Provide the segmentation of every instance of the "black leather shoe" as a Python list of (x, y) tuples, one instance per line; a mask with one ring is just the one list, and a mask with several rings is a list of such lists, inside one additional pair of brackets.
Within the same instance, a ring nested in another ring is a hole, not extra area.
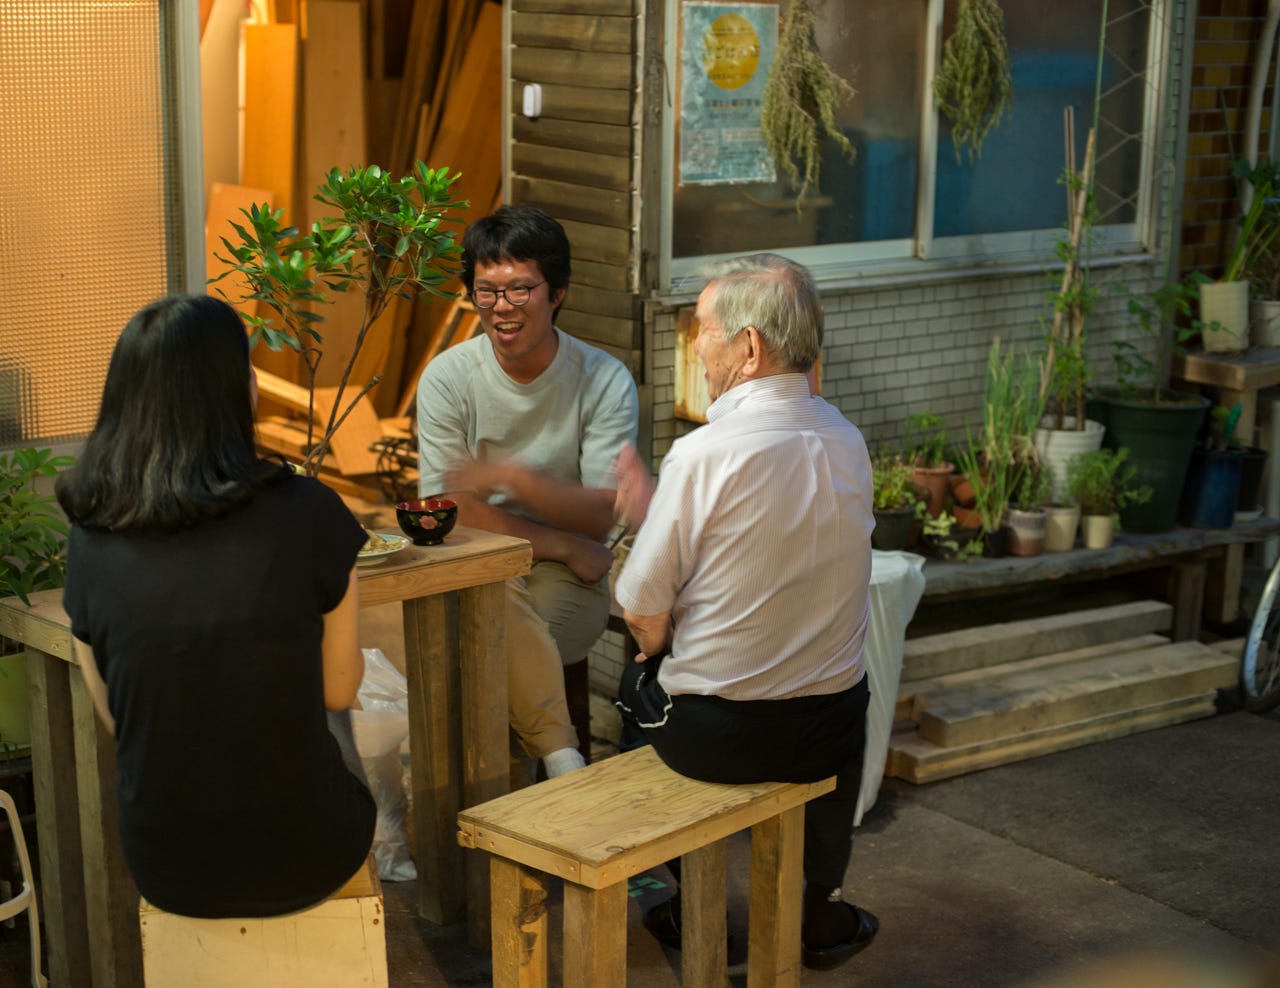
[[(677, 951), (682, 950), (682, 940), (680, 896), (678, 892), (675, 896), (652, 907), (644, 913), (642, 921), (645, 928), (664, 946)], [(732, 933), (727, 933), (726, 948), (732, 951), (733, 939)]]
[(829, 970), (838, 966), (871, 944), (879, 928), (879, 921), (872, 913), (845, 902), (846, 907), (854, 912), (857, 918), (858, 926), (853, 936), (844, 942), (827, 947), (815, 948), (803, 945), (802, 954), (804, 967), (816, 970)]

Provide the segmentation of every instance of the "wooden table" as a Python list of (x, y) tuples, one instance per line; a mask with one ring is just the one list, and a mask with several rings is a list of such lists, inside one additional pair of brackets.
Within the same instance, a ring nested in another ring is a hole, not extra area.
[[(440, 547), (410, 547), (381, 565), (361, 568), (361, 605), (403, 602), (408, 679), (414, 825), (420, 914), (436, 923), (453, 922), (468, 913), (472, 940), (487, 941), (488, 899), (487, 862), (479, 855), (466, 856), (456, 843), (457, 811), (502, 795), (509, 789), (504, 580), (529, 572), (532, 555), (527, 541), (458, 527)], [(0, 599), (0, 633), (27, 646), (32, 705), (31, 738), (43, 902), (51, 984), (135, 988), (143, 983), (136, 892), (124, 863), (118, 838), (114, 741), (97, 718), (76, 659), (60, 589), (33, 594), (30, 608), (16, 598)]]
[(1178, 380), (1218, 388), (1220, 405), (1231, 409), (1238, 401), (1242, 406), (1242, 413), (1234, 434), (1248, 445), (1255, 445), (1253, 431), (1256, 419), (1257, 394), (1259, 390), (1280, 383), (1280, 348), (1252, 348), (1238, 353), (1207, 353), (1202, 350), (1194, 350), (1172, 356), (1171, 375), (1176, 384)]

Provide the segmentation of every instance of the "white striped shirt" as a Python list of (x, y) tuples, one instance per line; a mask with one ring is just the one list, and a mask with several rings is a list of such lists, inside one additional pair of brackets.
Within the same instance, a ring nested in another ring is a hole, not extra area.
[(672, 612), (675, 625), (670, 655), (662, 664), (659, 681), (669, 694), (707, 694), (734, 700), (773, 699), (838, 692), (855, 685), (862, 676), (873, 522), (871, 465), (861, 432), (822, 398), (811, 397), (803, 375), (786, 373), (733, 386), (710, 407), (707, 425), (676, 441), (664, 459), (656, 492), (616, 586), (617, 600), (638, 616)]

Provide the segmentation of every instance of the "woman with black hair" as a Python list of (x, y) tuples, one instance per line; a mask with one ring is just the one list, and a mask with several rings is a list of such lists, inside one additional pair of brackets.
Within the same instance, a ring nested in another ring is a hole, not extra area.
[(76, 643), (76, 654), (98, 711), (117, 739), (119, 824), (125, 859), (142, 896), (166, 911), (198, 917), (279, 915), (317, 903), (343, 885), (364, 862), (371, 844), (376, 810), (350, 741), (349, 711), (362, 677), (355, 561), (366, 534), (333, 491), (255, 453), (253, 415), (256, 391), (244, 326), (232, 307), (210, 296), (174, 296), (144, 307), (126, 325), (111, 357), (98, 420), (74, 469), (60, 478), (56, 493), (72, 524), (64, 601)]

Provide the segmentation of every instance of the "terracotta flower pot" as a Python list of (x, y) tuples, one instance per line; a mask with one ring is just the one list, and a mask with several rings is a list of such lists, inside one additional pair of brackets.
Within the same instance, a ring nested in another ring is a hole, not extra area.
[(950, 490), (955, 506), (972, 507), (975, 501), (975, 493), (972, 485), (965, 474), (954, 474), (950, 479)]
[(1047, 514), (1044, 509), (1026, 511), (1014, 508), (1009, 508), (1006, 526), (1009, 531), (1009, 555), (1026, 557), (1038, 555), (1045, 549)]
[(929, 516), (935, 518), (944, 511), (949, 480), (954, 471), (954, 466), (948, 461), (937, 466), (931, 467), (914, 466), (913, 482), (927, 493), (926, 503)]

